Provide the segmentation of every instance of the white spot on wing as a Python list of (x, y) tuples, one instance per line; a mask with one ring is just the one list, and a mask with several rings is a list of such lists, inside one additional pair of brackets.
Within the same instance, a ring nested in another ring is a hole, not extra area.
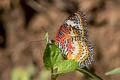
[(79, 26), (79, 27), (82, 31), (82, 26), (81, 28), (80, 24), (77, 24), (75, 23), (71, 20), (66, 20), (65, 22), (69, 25), (73, 26), (71, 27), (75, 26)]

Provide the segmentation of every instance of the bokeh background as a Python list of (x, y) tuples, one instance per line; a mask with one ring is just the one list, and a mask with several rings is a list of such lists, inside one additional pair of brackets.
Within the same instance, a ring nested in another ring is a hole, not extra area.
[[(95, 73), (101, 77), (105, 80), (118, 80), (120, 79), (120, 75), (117, 75), (105, 76), (105, 72), (109, 71), (117, 67), (120, 67), (120, 0), (0, 0), (0, 80), (12, 80), (11, 75), (12, 77), (12, 71), (17, 67), (26, 67), (33, 64), (36, 70), (35, 74), (32, 75), (30, 80), (34, 78), (38, 77), (39, 72), (41, 72), (44, 68), (43, 61), (42, 59), (45, 46), (45, 44), (44, 37), (46, 32), (48, 32), (50, 37), (50, 39), (55, 40), (56, 34), (60, 26), (67, 17), (74, 12), (78, 11), (79, 10), (85, 13), (87, 20), (88, 30), (89, 40), (94, 47), (94, 61), (89, 67), (90, 70)], [(63, 74), (61, 74), (58, 78), (58, 80), (91, 80), (88, 77), (75, 71), (67, 73)]]

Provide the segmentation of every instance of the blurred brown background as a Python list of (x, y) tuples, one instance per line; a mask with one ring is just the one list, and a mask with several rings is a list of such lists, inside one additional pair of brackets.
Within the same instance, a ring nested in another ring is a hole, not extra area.
[[(120, 79), (120, 75), (105, 76), (104, 73), (113, 69), (117, 67), (120, 67), (120, 0), (0, 0), (0, 80), (11, 80), (11, 72), (14, 67), (21, 66), (26, 66), (30, 64), (32, 64), (36, 66), (38, 72), (42, 70), (44, 67), (42, 60), (43, 52), (45, 47), (44, 36), (46, 32), (48, 32), (51, 39), (55, 40), (57, 30), (58, 30), (60, 26), (63, 22), (70, 14), (79, 10), (83, 11), (86, 14), (88, 26), (89, 39), (94, 47), (94, 61), (89, 67), (91, 71), (95, 73), (101, 77), (105, 80), (118, 80)], [(69, 73), (63, 74), (58, 77), (58, 80), (89, 80), (91, 79), (86, 76), (82, 75), (74, 71)]]

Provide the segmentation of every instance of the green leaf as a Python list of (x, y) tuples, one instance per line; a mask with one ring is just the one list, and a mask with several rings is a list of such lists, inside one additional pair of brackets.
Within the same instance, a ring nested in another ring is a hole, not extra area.
[(49, 36), (47, 32), (45, 35), (45, 39), (48, 44), (49, 41)]
[(105, 75), (109, 75), (116, 74), (120, 74), (120, 67), (115, 69), (114, 69), (111, 71), (105, 73)]
[(27, 75), (31, 76), (36, 73), (34, 72), (36, 71), (34, 66), (33, 65), (29, 65), (26, 70)]
[(21, 67), (17, 67), (19, 68), (15, 68), (12, 72), (12, 80), (30, 80), (30, 75), (25, 71), (27, 70)]
[(78, 62), (77, 62), (73, 60), (64, 60), (56, 67), (58, 68), (58, 72), (55, 72), (53, 73), (54, 75), (57, 74), (69, 72), (75, 70), (78, 66)]
[(46, 68), (49, 69), (56, 68), (56, 67), (62, 60), (62, 56), (59, 48), (56, 48), (58, 47), (54, 44), (48, 43), (44, 52), (43, 61)]
[(77, 71), (81, 72), (90, 77), (94, 79), (95, 80), (104, 80), (95, 74), (87, 70), (89, 69), (86, 68), (78, 68)]
[(19, 80), (20, 76), (21, 78), (21, 74), (20, 71), (21, 73), (21, 68), (14, 68), (12, 72), (12, 80)]
[(42, 70), (40, 73), (39, 80), (49, 80), (50, 76), (50, 71), (46, 70)]

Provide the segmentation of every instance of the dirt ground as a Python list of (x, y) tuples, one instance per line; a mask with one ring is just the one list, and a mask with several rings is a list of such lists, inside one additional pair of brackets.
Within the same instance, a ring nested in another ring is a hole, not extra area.
[[(101, 77), (105, 80), (118, 80), (120, 79), (120, 75), (104, 76), (105, 72), (109, 71), (117, 67), (120, 67), (120, 0), (0, 0), (0, 80), (11, 80), (11, 72), (14, 67), (21, 66), (26, 66), (30, 64), (34, 64), (38, 71), (42, 70), (44, 67), (42, 59), (45, 46), (45, 44), (44, 37), (46, 32), (48, 32), (50, 37), (50, 39), (55, 40), (56, 34), (60, 26), (69, 15), (79, 10), (85, 13), (87, 19), (88, 31), (89, 39), (92, 44), (94, 48), (94, 61), (89, 67), (90, 70), (95, 73)], [(69, 73), (63, 74), (58, 77), (58, 80), (89, 80), (91, 79), (86, 76), (82, 75), (74, 71)]]

